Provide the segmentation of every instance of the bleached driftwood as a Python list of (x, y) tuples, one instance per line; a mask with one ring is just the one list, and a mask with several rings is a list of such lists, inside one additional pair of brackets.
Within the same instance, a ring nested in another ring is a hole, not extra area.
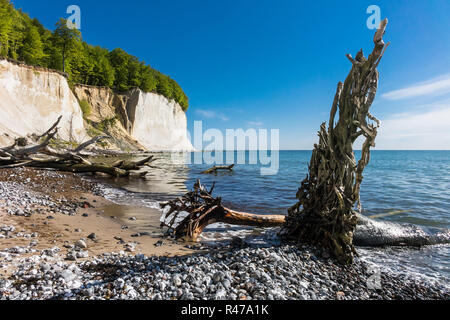
[(204, 174), (208, 174), (217, 173), (217, 171), (232, 171), (235, 165), (234, 164), (227, 166), (215, 166), (200, 173)]
[(66, 171), (80, 173), (102, 173), (118, 177), (125, 177), (130, 176), (136, 172), (136, 176), (143, 177), (149, 172), (137, 172), (153, 161), (153, 157), (147, 157), (143, 159), (135, 161), (128, 160), (119, 162), (112, 165), (101, 163), (93, 163), (86, 159), (81, 153), (86, 148), (102, 139), (108, 138), (108, 136), (98, 136), (80, 145), (73, 150), (67, 149), (54, 149), (49, 144), (55, 137), (58, 131), (58, 127), (61, 117), (59, 117), (57, 121), (42, 135), (35, 134), (31, 135), (33, 141), (31, 145), (27, 145), (28, 139), (22, 138), (16, 139), (13, 145), (4, 148), (0, 148), (0, 169), (23, 167), (52, 168), (62, 171)]
[(222, 222), (237, 225), (268, 227), (281, 226), (285, 221), (285, 216), (279, 215), (261, 215), (242, 212), (237, 211), (224, 207), (221, 202), (221, 198), (215, 198), (211, 195), (214, 189), (214, 184), (209, 191), (201, 183), (198, 179), (194, 186), (194, 189), (183, 196), (174, 200), (164, 203), (161, 206), (166, 209), (165, 213), (161, 219), (162, 226), (166, 226), (174, 230), (177, 236), (187, 236), (195, 241), (208, 225), (217, 222)]

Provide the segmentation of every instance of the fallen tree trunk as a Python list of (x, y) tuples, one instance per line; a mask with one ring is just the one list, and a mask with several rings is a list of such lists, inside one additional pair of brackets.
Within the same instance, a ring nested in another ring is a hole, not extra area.
[(102, 139), (108, 138), (108, 136), (99, 136), (81, 144), (73, 150), (63, 149), (56, 150), (49, 146), (50, 142), (54, 139), (58, 132), (58, 127), (61, 117), (42, 135), (33, 134), (30, 139), (35, 142), (31, 146), (27, 146), (28, 143), (26, 138), (22, 138), (16, 139), (13, 145), (0, 149), (0, 168), (32, 167), (39, 168), (47, 168), (70, 172), (81, 173), (102, 173), (117, 177), (122, 177), (135, 176), (143, 178), (148, 172), (138, 172), (143, 168), (148, 166), (153, 160), (153, 156), (134, 161), (130, 160), (116, 162), (115, 164), (95, 163), (87, 160), (81, 153), (86, 148)]
[(187, 236), (195, 241), (198, 237), (208, 225), (218, 222), (222, 222), (236, 225), (266, 227), (282, 226), (285, 222), (285, 216), (281, 215), (264, 215), (254, 214), (236, 211), (225, 207), (221, 204), (221, 198), (213, 198), (212, 193), (214, 186), (209, 191), (197, 180), (193, 190), (182, 197), (166, 203), (162, 204), (163, 208), (170, 208), (161, 219), (162, 225), (174, 230), (177, 236)]
[(63, 163), (58, 163), (54, 161), (50, 162), (42, 162), (34, 161), (26, 166), (39, 168), (40, 167), (58, 169), (56, 170), (77, 173), (104, 173), (112, 176), (119, 177), (125, 177), (129, 175), (128, 171), (118, 168), (116, 168), (99, 164), (87, 164), (81, 163), (77, 164)]
[(150, 156), (138, 161), (122, 161), (124, 162), (120, 165), (118, 167), (128, 171), (133, 170), (140, 170), (143, 166), (147, 166), (147, 167), (155, 160), (153, 156)]

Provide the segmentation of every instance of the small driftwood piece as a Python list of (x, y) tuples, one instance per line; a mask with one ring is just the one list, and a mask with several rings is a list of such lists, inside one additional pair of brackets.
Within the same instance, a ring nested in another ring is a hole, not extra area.
[(100, 141), (101, 140), (110, 138), (110, 136), (104, 135), (100, 136), (97, 136), (86, 142), (79, 145), (74, 151), (75, 153), (79, 153), (86, 148), (91, 145)]
[(148, 167), (150, 163), (154, 160), (153, 157), (146, 157), (137, 161), (125, 160), (117, 162), (111, 165), (103, 163), (93, 163), (85, 158), (81, 153), (85, 148), (109, 136), (98, 136), (80, 145), (73, 150), (65, 149), (54, 149), (49, 145), (52, 140), (58, 133), (58, 125), (61, 120), (60, 116), (57, 121), (43, 135), (31, 134), (32, 145), (28, 146), (28, 140), (25, 138), (16, 139), (13, 145), (4, 148), (0, 148), (0, 169), (23, 167), (50, 168), (62, 171), (81, 173), (102, 173), (117, 177), (137, 176), (144, 178), (148, 171), (140, 172), (144, 167)]
[(55, 131), (55, 130), (59, 124), (62, 118), (62, 116), (59, 116), (59, 117), (55, 123), (43, 134), (37, 137), (40, 138), (47, 136), (52, 132)]
[(214, 174), (218, 172), (216, 171), (232, 171), (235, 165), (233, 164), (229, 166), (215, 166), (209, 169), (202, 172), (200, 173), (205, 174)]
[(228, 223), (234, 225), (238, 225), (264, 227), (270, 227), (281, 226), (285, 221), (285, 216), (281, 215), (263, 215), (241, 212), (229, 209), (222, 205), (220, 197), (214, 198), (212, 195), (214, 184), (209, 191), (201, 183), (198, 179), (192, 191), (177, 199), (161, 204), (161, 207), (165, 209), (165, 213), (161, 219), (161, 226), (165, 226), (175, 231), (175, 235), (179, 237), (186, 236), (195, 241), (207, 226), (213, 223), (218, 222)]

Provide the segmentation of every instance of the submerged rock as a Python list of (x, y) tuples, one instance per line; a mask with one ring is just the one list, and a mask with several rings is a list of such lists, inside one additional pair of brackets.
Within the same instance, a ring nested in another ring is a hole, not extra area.
[(446, 229), (419, 227), (421, 226), (409, 224), (403, 224), (392, 222), (371, 219), (362, 215), (358, 215), (358, 223), (354, 237), (354, 243), (358, 246), (380, 246), (397, 245), (418, 246), (450, 243), (450, 230)]

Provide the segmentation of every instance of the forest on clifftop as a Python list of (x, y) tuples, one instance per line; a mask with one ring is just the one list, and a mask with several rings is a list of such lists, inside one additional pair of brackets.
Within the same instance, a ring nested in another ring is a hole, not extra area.
[(36, 18), (32, 19), (20, 9), (16, 10), (9, 0), (0, 0), (0, 55), (11, 59), (23, 61), (28, 65), (39, 66), (62, 71), (68, 74), (69, 84), (83, 84), (97, 86), (105, 86), (121, 92), (137, 87), (146, 92), (152, 92), (160, 94), (171, 100), (175, 100), (186, 111), (189, 105), (188, 98), (176, 81), (156, 70), (138, 58), (129, 54), (119, 47), (111, 51), (102, 47), (91, 45), (82, 40), (82, 36), (80, 30), (68, 28), (66, 21), (62, 18), (56, 23), (54, 32), (47, 29)]

